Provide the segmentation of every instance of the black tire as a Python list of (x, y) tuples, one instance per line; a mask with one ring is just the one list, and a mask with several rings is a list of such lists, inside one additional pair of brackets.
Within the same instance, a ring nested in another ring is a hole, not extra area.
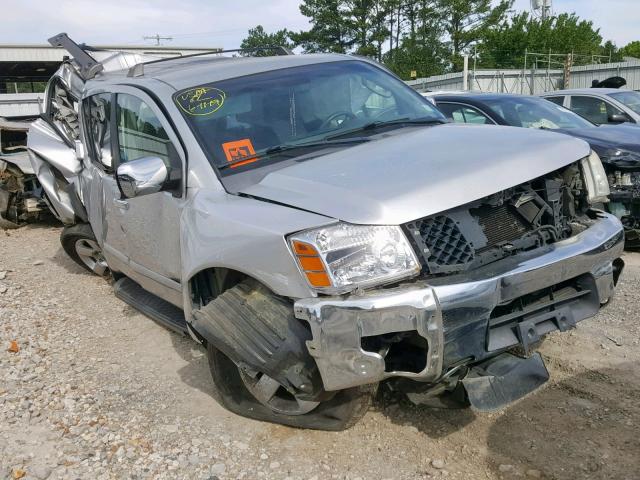
[[(60, 240), (63, 248), (72, 260), (86, 270), (102, 277), (107, 277), (110, 273), (105, 260), (102, 256), (102, 252), (93, 233), (91, 225), (83, 223), (65, 227), (61, 233)], [(91, 263), (84, 259), (79, 252), (79, 247), (81, 243), (93, 246), (95, 250), (96, 258), (94, 259), (96, 263), (92, 269)]]
[(300, 415), (287, 415), (278, 413), (257, 401), (246, 387), (241, 377), (238, 367), (225, 355), (209, 343), (207, 347), (209, 365), (215, 388), (214, 396), (227, 409), (239, 415), (262, 421), (286, 425), (297, 428), (333, 431), (340, 431), (348, 429), (357, 423), (367, 412), (377, 388), (377, 384), (351, 388), (339, 391), (328, 400), (322, 402), (314, 409), (308, 413)]

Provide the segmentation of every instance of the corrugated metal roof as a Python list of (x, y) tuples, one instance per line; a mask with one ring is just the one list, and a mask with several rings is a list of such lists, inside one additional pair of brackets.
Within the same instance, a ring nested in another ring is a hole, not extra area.
[[(65, 49), (44, 45), (0, 45), (0, 62), (61, 62), (64, 56), (69, 56)], [(112, 46), (95, 46), (94, 48), (99, 49), (153, 55), (162, 57), (179, 56), (197, 53), (203, 53), (214, 50), (220, 50), (220, 48), (213, 47), (209, 49), (186, 47), (144, 46)]]

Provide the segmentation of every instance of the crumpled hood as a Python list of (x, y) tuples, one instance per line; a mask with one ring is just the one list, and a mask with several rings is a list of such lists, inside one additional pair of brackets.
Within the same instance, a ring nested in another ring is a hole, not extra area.
[(580, 140), (556, 133), (509, 127), (453, 125), (449, 124), (437, 127), (409, 128), (384, 138), (374, 140), (283, 168), (266, 175), (259, 183), (242, 189), (242, 193), (282, 203), (356, 224), (400, 224), (462, 205), (528, 181), (588, 156), (590, 151), (589, 145)]

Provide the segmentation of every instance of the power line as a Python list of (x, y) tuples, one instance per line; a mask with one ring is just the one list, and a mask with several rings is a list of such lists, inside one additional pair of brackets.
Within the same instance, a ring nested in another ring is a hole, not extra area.
[(158, 34), (155, 35), (151, 36), (143, 36), (144, 41), (145, 40), (155, 40), (156, 42), (156, 46), (160, 46), (161, 45), (160, 41), (162, 40), (166, 40), (170, 41), (174, 38), (170, 36), (161, 36)]

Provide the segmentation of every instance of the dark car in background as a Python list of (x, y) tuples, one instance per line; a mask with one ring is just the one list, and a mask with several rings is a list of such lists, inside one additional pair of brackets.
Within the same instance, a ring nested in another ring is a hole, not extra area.
[(461, 93), (459, 94), (435, 95), (431, 96), (441, 111), (451, 120), (456, 123), (499, 125), (550, 130), (580, 138), (588, 142), (593, 150), (600, 156), (607, 174), (611, 190), (610, 201), (605, 208), (622, 220), (626, 232), (627, 248), (640, 248), (640, 130), (635, 126), (629, 124), (619, 125), (597, 125), (563, 107), (538, 97), (504, 94)]

